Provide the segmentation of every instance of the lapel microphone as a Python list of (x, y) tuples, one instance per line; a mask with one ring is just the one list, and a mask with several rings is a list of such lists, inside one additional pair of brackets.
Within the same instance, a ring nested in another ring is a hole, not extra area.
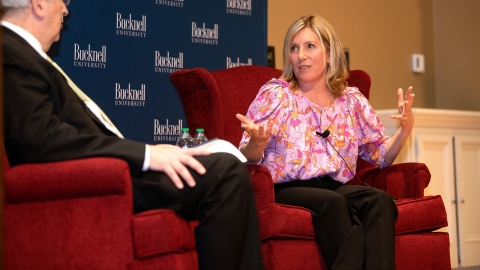
[(326, 140), (338, 155), (339, 156), (340, 156), (344, 163), (346, 167), (355, 179), (356, 179), (363, 185), (369, 186), (368, 184), (355, 177), (355, 175), (351, 169), (349, 167), (345, 160), (335, 148), (327, 138), (330, 134), (330, 132), (328, 129), (323, 132), (319, 133), (321, 132), (316, 131), (316, 135), (320, 136), (321, 137)]
[(326, 138), (330, 135), (330, 131), (328, 129), (326, 130), (325, 131), (321, 133), (317, 131), (316, 133), (319, 137), (320, 136), (325, 139)]

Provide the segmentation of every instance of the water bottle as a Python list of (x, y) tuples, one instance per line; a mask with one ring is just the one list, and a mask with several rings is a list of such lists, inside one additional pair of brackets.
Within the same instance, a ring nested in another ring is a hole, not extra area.
[(204, 129), (202, 128), (197, 128), (196, 131), (196, 133), (193, 138), (194, 140), (194, 144), (197, 145), (201, 144), (207, 141), (209, 141), (208, 140), (204, 133)]
[(194, 146), (194, 141), (189, 132), (189, 128), (182, 128), (181, 130), (181, 134), (179, 138), (176, 143), (176, 145), (182, 148), (188, 148)]

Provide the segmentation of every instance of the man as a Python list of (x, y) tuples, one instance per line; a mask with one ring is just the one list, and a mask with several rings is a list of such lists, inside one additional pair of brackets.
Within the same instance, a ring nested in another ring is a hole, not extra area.
[(201, 224), (195, 230), (200, 269), (263, 269), (260, 247), (258, 223), (251, 184), (245, 167), (234, 157), (228, 154), (212, 154), (200, 149), (183, 150), (173, 145), (148, 145), (122, 138), (120, 134), (92, 101), (86, 101), (75, 85), (70, 80), (46, 55), (52, 43), (59, 40), (63, 17), (68, 14), (67, 6), (70, 0), (2, 0), (2, 17), (4, 71), (5, 129), (4, 142), (8, 158), (12, 166), (24, 163), (45, 162), (99, 156), (108, 156), (124, 159), (130, 166), (134, 196), (134, 211), (139, 212), (156, 208), (166, 208), (173, 209), (187, 220), (198, 219)]

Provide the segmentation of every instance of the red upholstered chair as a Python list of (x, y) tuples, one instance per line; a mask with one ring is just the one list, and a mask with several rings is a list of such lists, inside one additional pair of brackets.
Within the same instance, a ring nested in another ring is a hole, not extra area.
[[(396, 225), (396, 257), (398, 270), (425, 269), (450, 269), (449, 238), (447, 233), (432, 231), (447, 226), (446, 212), (440, 196), (424, 196), (424, 191), (430, 180), (430, 172), (424, 164), (414, 163), (393, 165), (381, 170), (359, 160), (356, 177), (372, 186), (385, 190), (395, 198), (400, 198), (396, 201), (399, 211), (399, 215)], [(281, 75), (281, 70), (257, 66), (242, 66), (229, 69), (210, 72), (202, 68), (187, 70), (181, 70), (171, 74), (170, 79), (179, 94), (186, 116), (188, 126), (192, 128), (203, 127), (208, 138), (218, 137), (238, 145), (242, 136), (239, 121), (235, 118), (236, 113), (245, 113), (262, 85), (270, 79)], [(248, 167), (254, 188), (259, 216), (264, 261), (268, 270), (326, 269), (313, 229), (310, 212), (305, 208), (274, 203), (273, 184), (270, 173), (265, 167), (249, 164)], [(368, 99), (370, 85), (370, 76), (361, 70), (350, 71), (349, 85), (357, 86)]]
[(99, 269), (124, 270), (169, 269), (198, 269), (198, 265), (193, 230), (198, 222), (187, 222), (169, 210), (153, 210), (133, 215), (131, 180), (128, 164), (122, 160), (113, 158), (95, 158), (38, 164), (26, 164), (10, 168), (4, 154), (4, 180), (5, 200), (4, 221), (5, 231), (4, 253), (5, 269)]

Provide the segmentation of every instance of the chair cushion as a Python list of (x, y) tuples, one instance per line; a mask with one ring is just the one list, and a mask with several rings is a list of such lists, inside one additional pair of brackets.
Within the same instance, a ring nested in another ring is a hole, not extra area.
[[(315, 239), (316, 237), (313, 228), (310, 210), (301, 207), (279, 204), (272, 204), (260, 211), (259, 216), (261, 237), (262, 241), (272, 238), (279, 239), (279, 238), (300, 239)], [(447, 226), (447, 218), (445, 208), (440, 195), (402, 199), (396, 201), (399, 213), (395, 226), (396, 235), (404, 234), (414, 232), (432, 231)]]
[(161, 254), (175, 252), (183, 252), (191, 250), (195, 248), (195, 239), (193, 229), (198, 225), (199, 221), (187, 221), (177, 215), (174, 211), (162, 209), (163, 210), (153, 210), (134, 215), (132, 223), (134, 250), (136, 259), (139, 259)]
[(440, 195), (434, 196), (426, 196), (422, 197), (401, 199), (396, 201), (399, 213), (395, 226), (396, 235), (414, 232), (431, 231), (444, 227), (448, 225), (446, 212), (443, 201)]

